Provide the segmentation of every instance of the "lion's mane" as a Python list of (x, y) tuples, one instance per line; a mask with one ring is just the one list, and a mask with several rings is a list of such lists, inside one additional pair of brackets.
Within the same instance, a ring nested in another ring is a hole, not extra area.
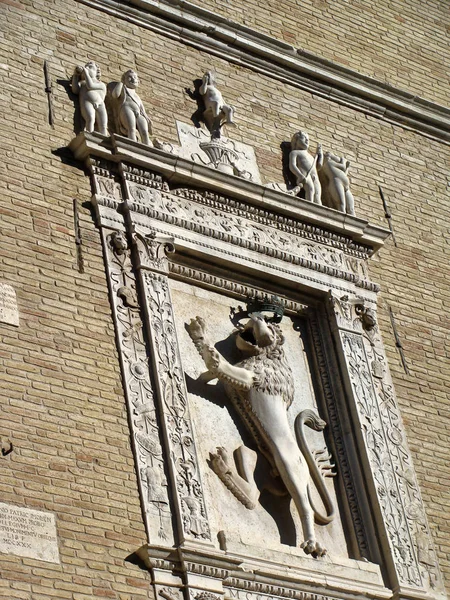
[(274, 334), (274, 342), (269, 346), (260, 349), (258, 354), (247, 358), (239, 362), (236, 366), (245, 368), (254, 371), (256, 378), (253, 388), (269, 395), (278, 396), (282, 396), (286, 404), (286, 408), (289, 408), (292, 403), (294, 395), (294, 388), (292, 371), (287, 361), (283, 346), (285, 339), (278, 325), (274, 324), (268, 325)]

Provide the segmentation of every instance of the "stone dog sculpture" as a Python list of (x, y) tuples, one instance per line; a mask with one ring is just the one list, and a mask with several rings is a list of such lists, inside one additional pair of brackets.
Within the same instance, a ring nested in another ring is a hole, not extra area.
[(234, 125), (233, 117), (234, 115), (234, 108), (225, 102), (221, 93), (216, 86), (215, 75), (210, 71), (206, 71), (202, 79), (202, 84), (200, 87), (199, 92), (203, 99), (205, 106), (204, 117), (211, 132), (213, 138), (220, 138), (220, 127), (224, 124)]
[[(236, 345), (247, 357), (235, 365), (228, 363), (218, 352), (207, 338), (204, 320), (200, 317), (191, 320), (187, 330), (209, 371), (207, 379), (217, 378), (225, 384), (226, 392), (257, 443), (259, 450), (266, 456), (275, 474), (279, 476), (293, 499), (301, 520), (304, 540), (301, 546), (307, 554), (317, 557), (326, 555), (326, 549), (315, 540), (314, 518), (318, 524), (329, 524), (334, 517), (334, 508), (321, 473), (306, 443), (302, 429), (304, 423), (315, 429), (322, 430), (326, 424), (311, 410), (302, 411), (297, 417), (296, 424), (297, 444), (288, 422), (287, 411), (293, 400), (294, 393), (292, 373), (283, 350), (284, 337), (278, 325), (266, 322), (263, 316), (253, 313), (248, 322), (235, 336)], [(259, 494), (253, 479), (253, 473), (256, 462), (255, 453), (242, 445), (237, 451), (236, 466), (232, 465), (224, 448), (219, 448), (217, 454), (211, 455), (211, 466), (234, 495), (249, 508), (254, 508)], [(320, 515), (312, 503), (309, 488), (310, 473), (323, 501), (328, 515)]]

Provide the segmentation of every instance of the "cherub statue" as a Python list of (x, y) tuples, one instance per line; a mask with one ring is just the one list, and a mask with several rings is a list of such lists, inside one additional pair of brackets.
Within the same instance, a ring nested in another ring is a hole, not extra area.
[(90, 61), (83, 66), (76, 66), (72, 79), (72, 92), (80, 95), (80, 107), (82, 116), (85, 122), (84, 130), (90, 133), (94, 131), (95, 122), (97, 122), (98, 131), (103, 135), (108, 135), (107, 124), (108, 119), (105, 104), (106, 91), (107, 91), (106, 85), (100, 81), (101, 72), (97, 63)]
[(153, 145), (149, 138), (149, 130), (151, 133), (151, 122), (146, 112), (142, 102), (136, 91), (139, 84), (139, 79), (137, 74), (134, 70), (130, 69), (122, 75), (121, 82), (116, 84), (111, 93), (112, 97), (116, 102), (116, 111), (119, 131), (134, 141), (137, 141), (136, 128), (139, 133), (141, 143), (151, 146)]
[(210, 129), (212, 138), (220, 138), (220, 129), (223, 124), (227, 124), (234, 125), (233, 117), (234, 115), (234, 108), (230, 105), (226, 104), (221, 93), (215, 85), (215, 76), (211, 71), (207, 71), (203, 76), (199, 92), (202, 95), (205, 106), (204, 117), (208, 127)]
[(322, 148), (319, 143), (315, 157), (308, 152), (309, 144), (309, 137), (306, 132), (300, 131), (292, 135), (291, 144), (291, 151), (289, 157), (289, 167), (291, 172), (295, 175), (298, 191), (303, 187), (306, 200), (319, 204), (321, 204), (321, 184), (318, 176), (318, 172), (321, 168), (323, 163), (323, 157)]
[(330, 152), (326, 152), (324, 158), (323, 166), (320, 172), (320, 178), (324, 192), (324, 200), (328, 206), (335, 209), (348, 214), (354, 215), (354, 199), (349, 187), (348, 171), (350, 162), (343, 157), (336, 156)]

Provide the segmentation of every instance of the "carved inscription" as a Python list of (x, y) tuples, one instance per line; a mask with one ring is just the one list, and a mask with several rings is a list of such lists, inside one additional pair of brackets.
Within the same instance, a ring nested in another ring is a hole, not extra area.
[(19, 314), (17, 304), (15, 291), (13, 287), (4, 283), (0, 283), (0, 322), (17, 326), (19, 326)]
[(60, 563), (56, 531), (55, 516), (51, 513), (38, 511), (0, 503), (0, 552), (36, 559), (48, 562)]

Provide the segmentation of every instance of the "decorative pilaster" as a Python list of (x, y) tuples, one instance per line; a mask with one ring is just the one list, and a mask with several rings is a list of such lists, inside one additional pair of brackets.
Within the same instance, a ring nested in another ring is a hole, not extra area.
[(372, 497), (380, 540), (387, 566), (394, 580), (395, 598), (435, 598), (444, 597), (435, 555), (428, 529), (425, 513), (410, 454), (406, 441), (374, 310), (361, 299), (330, 295), (331, 323), (338, 351), (347, 381), (348, 391), (354, 398), (350, 403), (354, 409), (352, 417), (365, 453), (360, 454), (363, 462), (367, 461), (369, 468), (365, 469), (369, 491)]
[(94, 157), (89, 159), (88, 164), (91, 173), (91, 177), (93, 192), (92, 201), (96, 213), (97, 223), (101, 226), (107, 226), (113, 229), (123, 229), (123, 217), (117, 210), (122, 202), (122, 193), (121, 186), (116, 165), (110, 161), (100, 158)]
[(167, 254), (174, 251), (170, 238), (159, 237), (153, 233), (145, 235), (135, 232), (133, 236), (136, 263), (146, 317), (146, 323), (159, 402), (159, 410), (163, 423), (165, 440), (167, 447), (167, 462), (172, 484), (178, 529), (178, 543), (197, 541), (209, 542), (211, 539), (193, 434), (183, 370), (179, 352), (167, 274), (169, 269)]
[(123, 232), (102, 228), (102, 236), (118, 350), (132, 434), (137, 475), (148, 537), (151, 541), (170, 545), (174, 543), (171, 511), (169, 501), (167, 476), (160, 435), (160, 429), (143, 331), (143, 326), (136, 289), (136, 282), (131, 263), (127, 240)]

